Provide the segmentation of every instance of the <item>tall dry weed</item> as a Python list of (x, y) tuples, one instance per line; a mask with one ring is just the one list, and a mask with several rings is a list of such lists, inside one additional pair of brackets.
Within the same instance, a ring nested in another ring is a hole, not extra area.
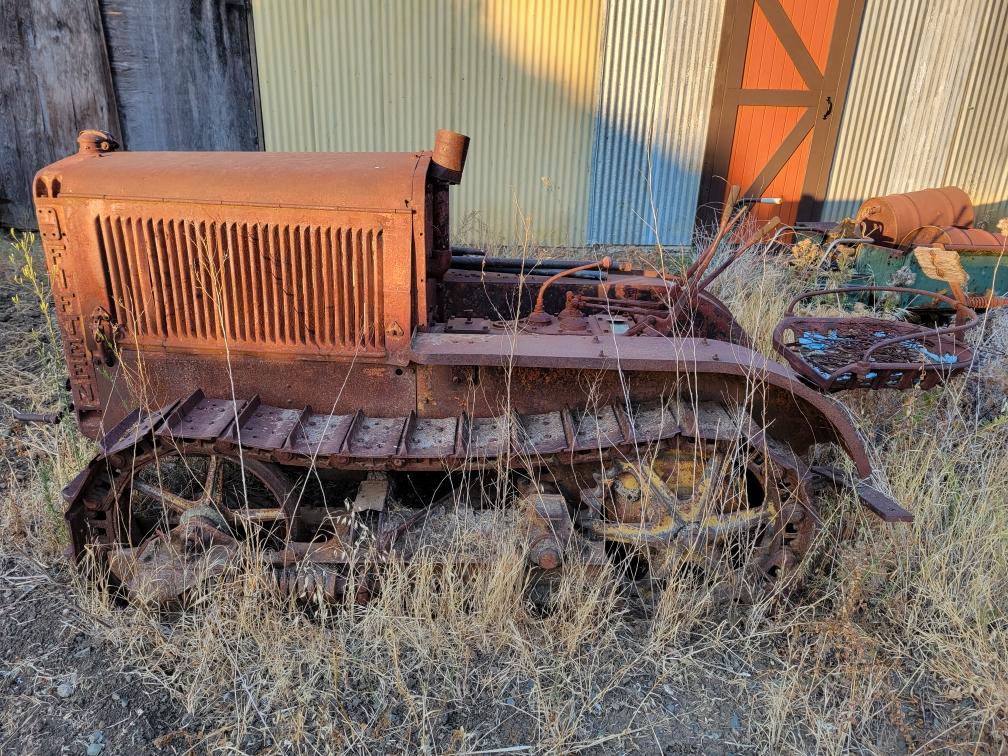
[[(960, 379), (933, 393), (853, 393), (841, 397), (869, 442), (882, 486), (915, 514), (912, 525), (882, 525), (848, 496), (828, 497), (803, 592), (790, 602), (726, 606), (708, 586), (676, 581), (627, 592), (613, 570), (568, 572), (545, 610), (528, 602), (521, 540), (500, 516), (500, 535), (476, 574), (453, 565), (453, 548), (406, 565), (390, 564), (381, 594), (367, 606), (294, 603), (280, 595), (259, 554), (246, 553), (237, 568), (185, 610), (114, 606), (104, 594), (83, 590), (78, 601), (108, 625), (99, 630), (121, 652), (123, 663), (165, 689), (203, 722), (206, 749), (290, 752), (366, 752), (391, 748), (433, 752), (490, 752), (501, 747), (544, 753), (591, 748), (618, 752), (633, 743), (697, 743), (707, 729), (735, 747), (773, 752), (997, 749), (1008, 733), (1008, 427), (1005, 414), (979, 416), (971, 410)], [(24, 462), (3, 493), (0, 528), (7, 552), (15, 545), (53, 556), (61, 539), (58, 490), (84, 463), (89, 449), (66, 420), (62, 426), (18, 431)], [(780, 260), (758, 254), (745, 258), (718, 281), (717, 290), (763, 352), (770, 354), (769, 334), (788, 299), (809, 283)], [(4, 361), (20, 377), (48, 361), (26, 362), (18, 344), (6, 341)], [(28, 381), (43, 397), (54, 397), (55, 374), (42, 370)]]

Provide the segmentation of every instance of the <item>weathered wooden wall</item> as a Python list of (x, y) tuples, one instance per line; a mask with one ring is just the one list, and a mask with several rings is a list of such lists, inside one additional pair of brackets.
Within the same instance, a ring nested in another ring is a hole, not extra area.
[(250, 6), (248, 0), (100, 0), (116, 97), (126, 146), (135, 150), (261, 150), (260, 118), (249, 37)]
[(76, 151), (75, 137), (82, 128), (99, 128), (111, 131), (128, 150), (261, 150), (261, 119), (250, 35), (250, 2), (244, 0), (0, 0), (0, 224), (30, 229), (36, 226), (30, 191), (31, 178), (40, 167)]
[(1, 0), (0, 5), (0, 224), (29, 229), (36, 226), (30, 190), (33, 175), (40, 167), (76, 151), (76, 135), (82, 128), (103, 128), (119, 137), (119, 127), (97, 0)]

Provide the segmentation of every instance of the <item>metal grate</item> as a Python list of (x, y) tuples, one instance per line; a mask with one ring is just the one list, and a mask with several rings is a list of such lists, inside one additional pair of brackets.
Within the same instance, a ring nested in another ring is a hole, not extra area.
[(262, 348), (308, 351), (316, 349), (342, 350), (358, 353), (383, 353), (383, 240), (381, 228), (339, 228), (304, 225), (214, 222), (110, 215), (96, 218), (96, 229), (115, 321), (124, 326), (137, 344)]

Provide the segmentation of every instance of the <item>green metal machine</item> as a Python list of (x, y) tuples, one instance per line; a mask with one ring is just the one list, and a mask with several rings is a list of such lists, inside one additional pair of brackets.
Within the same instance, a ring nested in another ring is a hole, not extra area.
[[(909, 286), (946, 295), (952, 294), (949, 284), (943, 280), (936, 280), (927, 276), (913, 253), (874, 244), (863, 243), (856, 247), (853, 277), (859, 285), (895, 286)], [(959, 260), (968, 277), (971, 298), (979, 297), (985, 300), (991, 297), (996, 299), (1008, 297), (1008, 254), (1004, 251), (974, 250), (958, 252)], [(921, 307), (923, 303), (906, 301), (900, 304), (907, 306)]]
[[(974, 226), (975, 214), (971, 199), (956, 186), (872, 198), (863, 203), (854, 219), (835, 224), (826, 223), (800, 224), (797, 230), (824, 247), (823, 258), (835, 261), (842, 244), (854, 249), (851, 284), (862, 286), (891, 286), (910, 287), (955, 297), (977, 309), (1008, 305), (1008, 237)], [(925, 301), (919, 296), (904, 297), (898, 304), (914, 309), (948, 309), (939, 300)], [(943, 264), (936, 267), (930, 263), (936, 253)]]

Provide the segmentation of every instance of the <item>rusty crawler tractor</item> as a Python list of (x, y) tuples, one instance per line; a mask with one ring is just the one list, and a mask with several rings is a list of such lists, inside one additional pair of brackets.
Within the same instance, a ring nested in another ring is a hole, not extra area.
[[(160, 600), (175, 599), (223, 569), (244, 540), (255, 540), (287, 595), (344, 596), (367, 597), (388, 559), (406, 559), (437, 542), (446, 521), (482, 518), (507, 491), (527, 547), (530, 574), (547, 579), (577, 560), (594, 567), (630, 553), (659, 575), (673, 561), (698, 571), (733, 570), (748, 586), (769, 587), (792, 572), (806, 552), (819, 521), (811, 484), (816, 477), (846, 477), (804, 461), (813, 443), (836, 443), (854, 462), (853, 484), (864, 503), (888, 522), (910, 516), (869, 484), (872, 472), (862, 441), (839, 405), (803, 384), (790, 368), (758, 355), (730, 311), (704, 288), (725, 266), (708, 273), (715, 245), (681, 278), (663, 277), (611, 264), (495, 258), (449, 244), (449, 186), (461, 181), (469, 138), (440, 130), (432, 152), (363, 154), (127, 153), (102, 131), (82, 132), (79, 152), (38, 172), (34, 193), (80, 429), (99, 444), (100, 453), (65, 490), (73, 554), (78, 563), (100, 564), (122, 590)], [(746, 214), (748, 205), (732, 203), (722, 223), (722, 237)], [(466, 506), (448, 504), (448, 490), (462, 491)]]

